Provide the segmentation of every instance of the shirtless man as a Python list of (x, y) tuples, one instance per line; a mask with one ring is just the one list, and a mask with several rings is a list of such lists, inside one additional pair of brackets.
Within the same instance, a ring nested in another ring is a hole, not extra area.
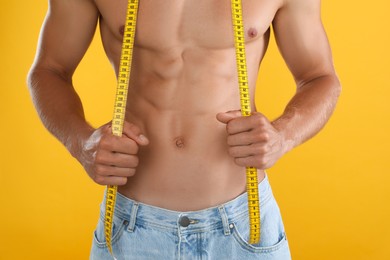
[[(271, 167), (284, 154), (313, 136), (325, 125), (333, 110), (340, 92), (340, 85), (333, 67), (330, 48), (320, 18), (320, 0), (243, 0), (246, 46), (252, 111), (256, 111), (253, 98), (259, 66), (267, 48), (272, 23), (280, 51), (296, 81), (297, 91), (281, 116), (272, 122), (258, 111), (249, 117), (240, 117), (234, 42), (231, 18), (230, 1), (214, 0), (140, 0), (132, 74), (129, 90), (124, 135), (116, 138), (111, 134), (110, 123), (95, 129), (86, 122), (81, 102), (72, 85), (72, 75), (92, 40), (98, 21), (105, 51), (117, 74), (118, 70), (127, 0), (50, 0), (48, 13), (41, 33), (37, 56), (29, 75), (29, 86), (35, 105), (44, 124), (67, 148), (72, 155), (81, 163), (92, 180), (101, 185), (120, 185), (114, 222), (113, 247), (117, 259), (291, 259), (278, 207), (274, 199), (264, 170)], [(245, 166), (258, 167), (262, 227), (259, 245), (248, 245), (248, 222), (245, 189)], [(90, 259), (111, 259), (105, 244), (102, 219), (99, 219)]]

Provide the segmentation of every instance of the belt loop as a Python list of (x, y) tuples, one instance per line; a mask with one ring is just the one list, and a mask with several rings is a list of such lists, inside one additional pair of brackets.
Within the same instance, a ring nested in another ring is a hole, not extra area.
[(224, 230), (224, 233), (226, 236), (231, 234), (230, 228), (229, 226), (228, 217), (226, 213), (225, 208), (224, 206), (219, 206), (218, 209), (221, 216)]
[(130, 217), (129, 224), (127, 229), (129, 232), (133, 232), (134, 230), (135, 225), (137, 216), (137, 212), (138, 210), (139, 204), (138, 202), (134, 202), (132, 207)]

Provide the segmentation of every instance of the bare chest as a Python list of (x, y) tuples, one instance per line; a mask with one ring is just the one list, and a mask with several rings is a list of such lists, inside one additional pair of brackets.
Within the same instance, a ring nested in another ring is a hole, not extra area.
[[(141, 47), (152, 50), (161, 51), (165, 49), (183, 47), (195, 47), (210, 49), (220, 49), (231, 48), (233, 44), (233, 34), (231, 12), (231, 0), (140, 0), (137, 29), (136, 44)], [(246, 32), (246, 37), (247, 41), (255, 41), (262, 38), (268, 29), (275, 15), (281, 4), (281, 0), (243, 0), (244, 23)], [(95, 0), (101, 14), (101, 26), (103, 37), (114, 38), (121, 42), (126, 11), (127, 0)]]

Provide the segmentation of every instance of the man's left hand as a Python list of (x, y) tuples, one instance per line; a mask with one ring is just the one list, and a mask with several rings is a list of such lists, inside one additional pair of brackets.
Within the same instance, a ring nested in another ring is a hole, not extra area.
[(225, 124), (226, 124), (227, 138), (227, 143), (229, 147), (228, 152), (234, 159), (237, 165), (247, 167), (254, 167), (260, 169), (267, 169), (274, 165), (281, 156), (285, 153), (283, 145), (284, 139), (282, 135), (271, 123), (264, 115), (258, 112), (254, 112), (251, 116), (242, 116), (241, 111), (231, 111), (217, 114), (217, 120)]

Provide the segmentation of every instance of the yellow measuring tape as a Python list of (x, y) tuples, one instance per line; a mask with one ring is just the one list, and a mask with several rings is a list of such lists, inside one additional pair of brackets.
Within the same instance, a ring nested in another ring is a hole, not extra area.
[[(128, 88), (130, 76), (134, 42), (135, 36), (139, 0), (129, 0), (127, 8), (126, 19), (123, 38), (122, 49), (120, 60), (120, 64), (118, 73), (117, 86), (114, 107), (114, 113), (112, 123), (112, 133), (116, 136), (122, 136), (124, 121), (125, 117)], [(112, 240), (111, 242), (112, 235), (113, 221), (116, 197), (117, 193), (117, 186), (112, 185), (108, 185), (106, 190), (105, 225), (105, 237), (107, 246), (111, 254), (113, 254), (112, 249)]]
[[(231, 0), (232, 14), (235, 42), (237, 68), (240, 94), (241, 112), (243, 116), (250, 116), (251, 111), (249, 91), (247, 69), (246, 63), (245, 42), (244, 26), (243, 22), (242, 5), (241, 0)], [(248, 204), (250, 228), (250, 235), (249, 244), (257, 244), (260, 240), (260, 214), (259, 199), (258, 184), (257, 169), (253, 167), (247, 167), (246, 170), (247, 192), (248, 196)]]
[[(120, 63), (114, 109), (114, 114), (112, 122), (112, 133), (117, 136), (121, 136), (125, 117), (128, 88), (130, 76), (136, 27), (139, 0), (129, 0), (128, 3)], [(245, 38), (242, 14), (242, 5), (241, 0), (231, 0), (232, 8), (232, 16), (234, 31), (234, 38), (236, 53), (238, 77), (240, 93), (241, 111), (243, 116), (250, 116), (251, 112), (247, 71), (245, 48)], [(248, 203), (250, 226), (250, 243), (255, 244), (259, 242), (260, 238), (260, 214), (258, 185), (257, 170), (253, 167), (246, 167)], [(113, 185), (108, 185), (106, 190), (105, 225), (105, 235), (107, 247), (112, 255), (112, 233), (117, 187)]]

